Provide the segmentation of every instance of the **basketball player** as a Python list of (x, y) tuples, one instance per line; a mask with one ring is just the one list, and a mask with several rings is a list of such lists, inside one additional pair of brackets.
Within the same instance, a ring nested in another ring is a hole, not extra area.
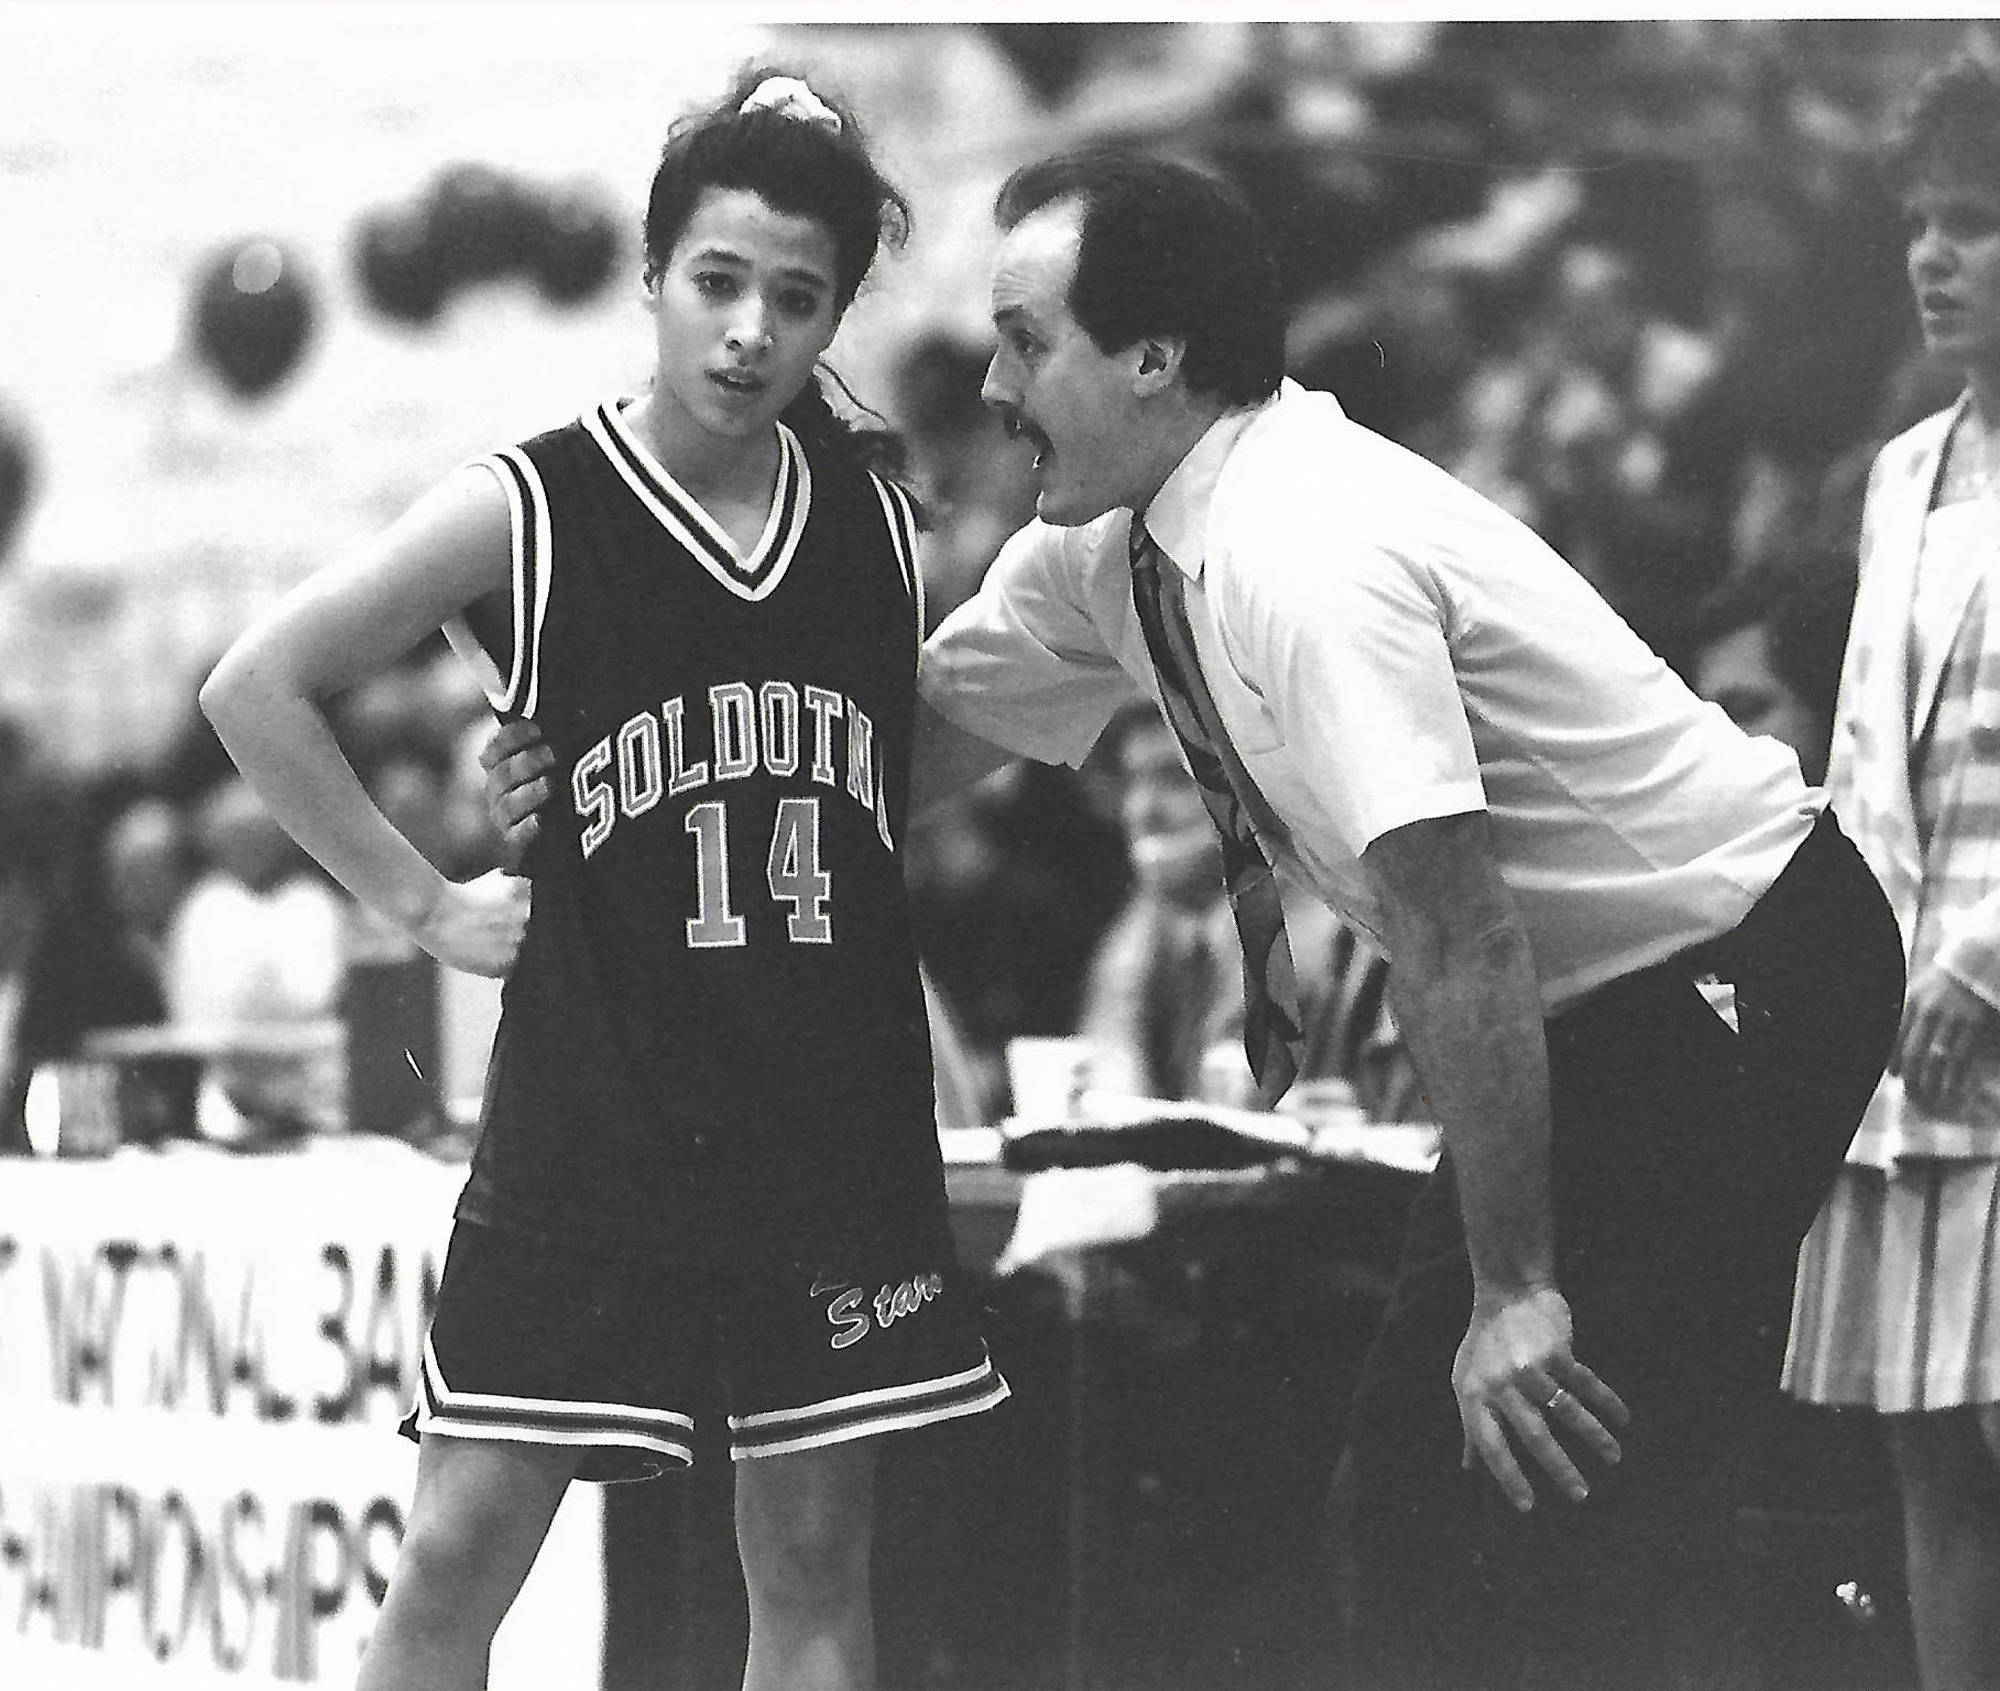
[[(568, 1482), (644, 1478), (691, 1459), (689, 1409), (705, 1372), (724, 1378), (751, 1628), (745, 1687), (867, 1688), (875, 1677), (868, 1571), (876, 1434), (989, 1409), (1007, 1393), (974, 1326), (952, 1255), (934, 1118), (924, 1006), (902, 890), (901, 849), (921, 618), (910, 502), (827, 407), (813, 371), (884, 238), (904, 233), (905, 202), (876, 171), (852, 120), (795, 78), (750, 76), (719, 107), (676, 126), (664, 149), (645, 220), (645, 276), (658, 353), (651, 389), (456, 471), (357, 559), (313, 580), (237, 641), (202, 690), (203, 705), (231, 753), (289, 828), (341, 882), (451, 966), (511, 976), (488, 1078), (480, 1139), (456, 1221), (408, 1432), (420, 1445), (415, 1499), (396, 1572), (361, 1669), (362, 1691), (471, 1691)], [(322, 703), (448, 622), (484, 662), (495, 711), (540, 724), (576, 804), (536, 845), (535, 892), (499, 871), (461, 886), (441, 878), (368, 801), (328, 730)]]

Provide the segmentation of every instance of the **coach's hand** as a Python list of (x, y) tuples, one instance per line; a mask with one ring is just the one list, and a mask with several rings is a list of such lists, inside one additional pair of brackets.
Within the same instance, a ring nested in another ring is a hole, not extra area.
[(1452, 1376), (1465, 1436), (1464, 1467), (1483, 1461), (1515, 1508), (1526, 1511), (1534, 1505), (1535, 1489), (1519, 1455), (1525, 1451), (1571, 1500), (1581, 1502), (1588, 1494), (1588, 1483), (1563, 1441), (1609, 1465), (1619, 1460), (1620, 1448), (1610, 1428), (1627, 1425), (1630, 1412), (1614, 1392), (1572, 1355), (1572, 1319), (1565, 1298), (1552, 1286), (1505, 1294), (1477, 1293), (1470, 1325), (1455, 1358)]
[(550, 773), (556, 761), (534, 722), (516, 719), (500, 725), (479, 752), (485, 775), (484, 795), (488, 814), (503, 843), (504, 863), (517, 869), (540, 829), (536, 813), (554, 794)]

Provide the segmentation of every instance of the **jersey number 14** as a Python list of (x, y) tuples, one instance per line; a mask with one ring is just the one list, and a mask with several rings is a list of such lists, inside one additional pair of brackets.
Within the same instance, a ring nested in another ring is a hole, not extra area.
[[(820, 863), (820, 805), (817, 797), (779, 798), (766, 860), (766, 879), (771, 900), (791, 906), (785, 922), (791, 943), (830, 944), (834, 940), (831, 910), (832, 876)], [(695, 844), (698, 913), (685, 922), (687, 944), (692, 948), (734, 947), (746, 944), (746, 923), (732, 902), (729, 869), (727, 805), (719, 799), (695, 803), (685, 814), (684, 826)]]

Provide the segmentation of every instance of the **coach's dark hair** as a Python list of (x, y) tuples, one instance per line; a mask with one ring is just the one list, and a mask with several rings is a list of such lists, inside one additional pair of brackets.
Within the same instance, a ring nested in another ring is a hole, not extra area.
[[(743, 101), (762, 83), (775, 75), (807, 80), (796, 71), (760, 65), (743, 71), (719, 104), (681, 119), (669, 131), (650, 190), (643, 228), (644, 281), (656, 286), (704, 194), (712, 189), (751, 191), (783, 214), (811, 218), (824, 226), (835, 242), (836, 312), (844, 312), (863, 284), (883, 243), (898, 248), (909, 238), (910, 210), (904, 195), (877, 169), (855, 114), (817, 86), (813, 93), (841, 118), (839, 132), (772, 108), (741, 111)], [(888, 473), (902, 468), (901, 442), (887, 428), (859, 428), (834, 413), (818, 380), (807, 383), (782, 416), (800, 437), (832, 447)]]
[(2000, 69), (1969, 52), (1952, 56), (1918, 82), (1904, 103), (1893, 113), (1879, 161), (1884, 179), (1891, 193), (1907, 193), (1926, 176), (1941, 170), (1953, 176), (1985, 182), (2000, 191)]
[(1081, 243), (1068, 303), (1072, 313), (1100, 350), (1111, 353), (1151, 334), (1179, 338), (1186, 344), (1183, 369), (1191, 390), (1238, 406), (1275, 393), (1284, 373), (1287, 312), (1275, 250), (1251, 206), (1232, 186), (1203, 170), (1175, 161), (1133, 152), (1101, 151), (1061, 155), (1021, 167), (1002, 185), (994, 212), (1001, 229), (1011, 229), (1031, 213), (1058, 202), (1074, 201), (1081, 207)]

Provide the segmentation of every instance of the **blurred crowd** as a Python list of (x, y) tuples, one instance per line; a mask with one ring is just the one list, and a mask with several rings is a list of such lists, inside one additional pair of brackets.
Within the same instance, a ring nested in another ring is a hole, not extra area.
[[(29, 1085), (40, 1069), (104, 1051), (199, 1060), (200, 1082), (183, 1101), (186, 1120), (127, 1123), (133, 1131), (254, 1150), (344, 1128), (349, 1106), (343, 1051), (347, 992), (358, 963), (382, 955), (372, 920), (304, 855), (239, 776), (190, 699), (187, 718), (157, 763), (85, 776), (54, 766), (15, 724), (0, 724), (0, 1152), (30, 1149)], [(335, 728), (377, 802), (443, 871), (464, 878), (495, 866), (500, 850), (483, 802), (478, 754), (485, 705), (440, 636), (400, 666), (337, 702)], [(171, 1030), (172, 1038), (119, 1047), (116, 1036), (131, 1030)], [(443, 1121), (411, 1125), (442, 1132)]]
[[(1898, 67), (1940, 45), (1909, 24), (1774, 22), (1384, 25), (1361, 64), (1354, 32), (1331, 25), (987, 25), (983, 40), (1059, 145), (1091, 139), (1153, 143), (1205, 159), (1243, 184), (1281, 231), (1295, 293), (1292, 374), (1336, 393), (1351, 415), (1432, 458), (1534, 525), (1678, 668), (1740, 721), (1788, 740), (1818, 774), (1849, 606), (1862, 478), (1878, 444), (1949, 397), (1947, 379), (1921, 361), (1904, 302), (1898, 222), (1867, 161)], [(235, 780), (189, 698), (187, 725), (156, 763), (83, 773), (56, 766), (20, 726), (0, 724), (0, 1094), (14, 1123), (29, 1075), (103, 1025), (324, 1021), (340, 1012), (344, 959), (367, 947), (354, 915)], [(984, 1120), (1007, 1112), (1004, 1054), (1012, 1038), (1124, 1027), (1126, 1084), (1161, 1095), (1192, 1095), (1209, 1082), (1139, 1051), (1172, 1024), (1226, 1039), (1234, 971), (1201, 952), (1220, 897), (1139, 730), (1112, 735), (1082, 770), (1017, 768), (930, 820), (909, 842), (910, 886), (955, 1086)], [(909, 436), (911, 473), (929, 514), (924, 567), (932, 622), (971, 593), (1004, 537), (1032, 513), (1025, 457), (1002, 444), (978, 397), (987, 351), (959, 314), (917, 329), (895, 352), (884, 411)], [(340, 705), (339, 730), (384, 810), (450, 872), (470, 875), (495, 861), (476, 766), (484, 709), (442, 643)], [(311, 1130), (330, 1110), (326, 1095), (260, 1095), (249, 1085), (210, 1106), (214, 1138)], [(1332, 933), (1344, 980), (1330, 1072), (1350, 1071), (1379, 1041), (1368, 959)], [(1392, 1078), (1366, 1089), (1377, 1114), (1404, 1115), (1412, 1101)]]

